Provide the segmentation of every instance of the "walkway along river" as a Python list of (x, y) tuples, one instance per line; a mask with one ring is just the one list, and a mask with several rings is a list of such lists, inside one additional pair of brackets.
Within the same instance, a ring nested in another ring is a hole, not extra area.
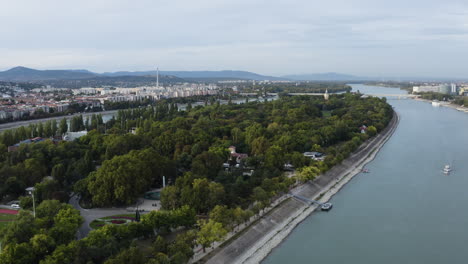
[[(464, 162), (468, 157), (467, 146), (468, 114), (444, 107), (437, 108), (428, 103), (408, 99), (404, 100), (392, 100), (388, 98), (400, 117), (400, 123), (394, 134), (381, 150), (373, 161), (366, 166), (371, 172), (357, 175), (338, 193), (332, 199), (335, 208), (327, 213), (315, 212), (301, 223), (262, 263), (268, 264), (285, 263), (462, 263), (468, 262), (468, 252), (465, 248), (468, 242), (468, 163)], [(399, 89), (353, 85), (353, 89), (363, 92), (384, 93), (402, 93)], [(452, 164), (455, 170), (447, 176), (442, 173), (442, 169), (445, 164)]]

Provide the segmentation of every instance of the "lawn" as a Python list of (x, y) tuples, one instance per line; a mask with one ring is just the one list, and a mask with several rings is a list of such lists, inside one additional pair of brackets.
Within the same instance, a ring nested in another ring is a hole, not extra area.
[(326, 118), (331, 117), (331, 111), (323, 110), (322, 112), (322, 116)]
[(93, 220), (90, 224), (91, 229), (96, 229), (101, 227), (105, 225), (114, 224), (120, 225), (121, 224), (126, 224), (130, 222), (135, 221), (135, 214), (122, 214), (118, 215), (110, 216), (100, 218)]
[[(5, 213), (0, 213), (0, 234), (3, 234), (7, 227), (15, 220), (17, 216), (15, 214)], [(1, 243), (1, 239), (0, 241)]]

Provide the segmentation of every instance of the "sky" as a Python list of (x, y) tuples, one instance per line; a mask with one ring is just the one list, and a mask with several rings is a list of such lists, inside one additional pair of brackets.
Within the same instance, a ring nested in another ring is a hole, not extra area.
[(292, 74), (335, 72), (372, 77), (467, 77), (466, 65), (468, 61), (468, 1), (448, 0), (329, 0), (325, 1), (309, 0), (185, 0), (79, 0), (0, 0), (0, 71), (19, 65), (39, 69), (86, 69), (97, 72), (128, 70), (154, 70), (157, 66), (162, 70), (245, 70), (262, 74), (278, 76)]

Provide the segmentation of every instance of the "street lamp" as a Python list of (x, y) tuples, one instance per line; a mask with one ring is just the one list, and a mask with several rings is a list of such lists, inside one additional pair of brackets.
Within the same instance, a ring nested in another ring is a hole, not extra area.
[(35, 203), (34, 192), (35, 188), (33, 187), (28, 187), (27, 189), (26, 187), (26, 192), (27, 190), (28, 194), (32, 196), (33, 202), (33, 215), (35, 219), (36, 214), (35, 207)]

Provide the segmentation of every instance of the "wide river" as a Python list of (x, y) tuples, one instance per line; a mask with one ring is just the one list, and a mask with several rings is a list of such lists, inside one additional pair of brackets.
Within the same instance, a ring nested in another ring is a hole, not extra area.
[[(330, 212), (315, 212), (299, 225), (262, 263), (268, 264), (299, 263), (380, 263), (435, 263), (468, 263), (468, 161), (468, 114), (444, 107), (433, 107), (429, 103), (406, 99), (399, 100), (389, 97), (388, 101), (400, 116), (400, 124), (395, 132), (373, 161), (367, 165), (370, 173), (356, 175), (331, 201), (335, 205)], [(407, 93), (398, 89), (358, 85), (352, 85), (354, 91), (359, 90), (364, 93), (398, 94)], [(445, 164), (453, 164), (454, 171), (447, 176), (441, 172)]]

